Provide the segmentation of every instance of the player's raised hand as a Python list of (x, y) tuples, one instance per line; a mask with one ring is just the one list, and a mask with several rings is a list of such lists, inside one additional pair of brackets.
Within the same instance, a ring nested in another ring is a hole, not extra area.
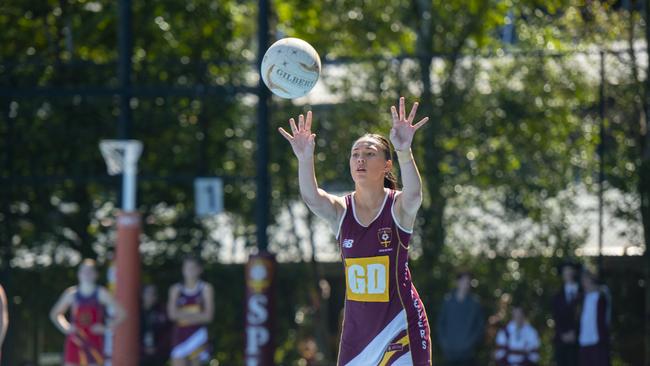
[(292, 134), (289, 133), (281, 127), (277, 129), (289, 142), (291, 145), (294, 153), (299, 161), (311, 159), (313, 156), (315, 145), (315, 139), (316, 135), (311, 132), (312, 116), (312, 112), (308, 110), (306, 118), (303, 114), (299, 115), (298, 123), (297, 127), (295, 121), (292, 117), (289, 121), (292, 132)]
[(415, 124), (413, 123), (418, 107), (418, 102), (415, 102), (408, 117), (406, 117), (405, 101), (404, 97), (400, 97), (399, 102), (399, 112), (395, 106), (391, 106), (392, 122), (392, 127), (390, 133), (390, 139), (396, 151), (408, 150), (411, 146), (414, 134), (421, 127), (428, 122), (429, 118), (425, 117)]

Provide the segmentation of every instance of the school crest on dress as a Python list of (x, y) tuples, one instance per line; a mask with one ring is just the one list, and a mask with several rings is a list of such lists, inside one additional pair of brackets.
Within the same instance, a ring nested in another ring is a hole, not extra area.
[(381, 245), (385, 248), (389, 247), (391, 243), (392, 239), (392, 229), (387, 227), (383, 228), (378, 229), (378, 238)]

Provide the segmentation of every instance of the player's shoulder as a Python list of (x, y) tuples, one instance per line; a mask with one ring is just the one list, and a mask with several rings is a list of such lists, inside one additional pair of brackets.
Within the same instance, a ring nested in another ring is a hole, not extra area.
[(211, 283), (204, 281), (202, 282), (203, 290), (210, 292), (213, 292), (214, 290), (214, 289)]
[(182, 288), (182, 284), (178, 283), (173, 283), (169, 288), (169, 293), (178, 293), (180, 292)]
[(64, 296), (71, 296), (75, 295), (78, 291), (78, 286), (74, 285), (65, 289), (63, 293)]
[(101, 300), (105, 300), (109, 299), (113, 296), (111, 291), (107, 288), (103, 286), (97, 286), (97, 290), (98, 298)]
[(65, 301), (72, 301), (76, 298), (78, 291), (78, 287), (76, 286), (70, 286), (64, 290), (61, 296), (61, 298)]

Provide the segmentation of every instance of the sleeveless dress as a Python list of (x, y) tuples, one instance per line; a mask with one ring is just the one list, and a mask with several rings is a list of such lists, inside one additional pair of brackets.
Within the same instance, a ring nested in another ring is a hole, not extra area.
[[(171, 357), (177, 359), (198, 359), (204, 362), (209, 360), (208, 334), (207, 327), (203, 324), (188, 325), (177, 321), (174, 325), (172, 336), (172, 346)], [(179, 310), (186, 313), (199, 313), (204, 309), (203, 292), (205, 285), (203, 282), (199, 282), (195, 290), (191, 291), (187, 289), (181, 284), (177, 285), (181, 288), (176, 304)]]
[(338, 366), (361, 366), (388, 365), (397, 366), (406, 365), (427, 366), (432, 365), (430, 331), (428, 321), (424, 307), (415, 288), (412, 284), (408, 263), (408, 245), (411, 233), (399, 226), (393, 211), (396, 191), (387, 190), (382, 208), (372, 222), (366, 227), (361, 225), (356, 217), (353, 194), (345, 196), (346, 208), (339, 227), (338, 239), (345, 271), (346, 283), (346, 294), (343, 324), (339, 350)]
[(71, 323), (77, 331), (73, 334), (67, 335), (65, 343), (64, 362), (79, 365), (104, 365), (103, 347), (104, 335), (92, 333), (91, 328), (97, 324), (104, 324), (105, 318), (105, 311), (104, 307), (99, 300), (99, 288), (98, 286), (90, 296), (83, 296), (78, 289), (75, 292), (75, 298), (71, 312)]

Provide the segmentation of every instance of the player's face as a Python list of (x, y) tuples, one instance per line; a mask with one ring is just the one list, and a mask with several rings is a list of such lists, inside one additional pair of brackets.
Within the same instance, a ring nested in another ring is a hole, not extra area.
[(96, 282), (97, 278), (97, 273), (96, 269), (92, 266), (86, 265), (82, 265), (79, 267), (78, 274), (78, 279), (80, 283), (87, 284), (93, 284)]
[(390, 163), (385, 158), (385, 153), (379, 143), (373, 139), (369, 138), (364, 138), (359, 140), (353, 145), (350, 157), (350, 172), (355, 183), (361, 183), (377, 181), (383, 184), (383, 180), (387, 170), (390, 170)]
[(185, 260), (183, 264), (182, 270), (183, 276), (186, 280), (196, 280), (200, 277), (202, 270), (201, 271), (201, 266), (197, 263), (193, 261), (189, 261)]

